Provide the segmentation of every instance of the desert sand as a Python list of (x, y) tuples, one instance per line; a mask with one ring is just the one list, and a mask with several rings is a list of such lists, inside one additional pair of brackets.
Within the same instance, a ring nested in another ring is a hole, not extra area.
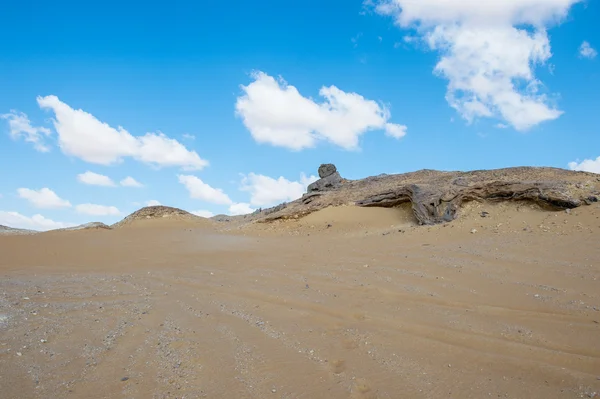
[(409, 207), (367, 208), (352, 206), (329, 206), (302, 217), (236, 226), (203, 218), (151, 217), (126, 222), (113, 229), (94, 229), (0, 236), (0, 397), (9, 398), (512, 398), (580, 398), (600, 396), (600, 205), (596, 203), (564, 211), (519, 201), (495, 203), (483, 202), (466, 203), (456, 221), (421, 227)]

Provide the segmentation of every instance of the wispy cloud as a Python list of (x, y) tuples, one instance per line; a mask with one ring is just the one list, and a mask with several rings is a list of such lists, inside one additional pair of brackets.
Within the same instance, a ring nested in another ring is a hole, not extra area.
[(584, 40), (579, 48), (579, 53), (581, 57), (589, 59), (592, 59), (596, 57), (598, 53), (595, 49), (591, 47), (590, 43)]

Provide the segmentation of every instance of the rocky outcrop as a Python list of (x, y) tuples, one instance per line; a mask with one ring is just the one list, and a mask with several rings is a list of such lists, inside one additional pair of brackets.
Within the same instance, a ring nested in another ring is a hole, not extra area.
[(343, 182), (343, 179), (337, 170), (336, 166), (332, 164), (323, 164), (319, 167), (318, 172), (320, 179), (316, 181), (308, 186), (307, 191), (309, 193), (321, 192), (330, 190), (334, 190), (340, 187)]
[(321, 164), (318, 170), (318, 174), (320, 178), (325, 178), (332, 175), (337, 172), (337, 167), (333, 164)]
[[(556, 209), (570, 209), (586, 204), (595, 204), (600, 197), (600, 176), (592, 173), (578, 172), (554, 168), (518, 167), (493, 170), (482, 170), (467, 172), (446, 172), (431, 170), (422, 170), (405, 174), (389, 175), (384, 174), (357, 180), (343, 180), (337, 171), (311, 184), (303, 197), (287, 204), (285, 208), (268, 215), (263, 215), (256, 221), (265, 222), (279, 219), (298, 218), (329, 206), (350, 205), (365, 207), (395, 207), (410, 202), (416, 218), (420, 224), (428, 225), (452, 221), (459, 216), (462, 205), (469, 201), (527, 201), (534, 202)], [(328, 173), (332, 169), (323, 165), (319, 169), (320, 175)]]
[(468, 185), (460, 180), (449, 185), (413, 184), (399, 187), (394, 190), (373, 195), (356, 202), (357, 206), (372, 207), (393, 207), (407, 202), (411, 203), (414, 214), (419, 223), (423, 225), (430, 225), (454, 220), (463, 202), (476, 200), (480, 201), (485, 200), (492, 201), (525, 200), (565, 209), (575, 208), (581, 205), (581, 200), (577, 199), (570, 195), (564, 187), (557, 183), (541, 182), (505, 182), (497, 181)]
[(309, 185), (307, 189), (308, 193), (320, 192), (324, 191), (333, 190), (339, 188), (343, 181), (343, 180), (339, 173), (336, 172), (324, 178), (322, 178)]

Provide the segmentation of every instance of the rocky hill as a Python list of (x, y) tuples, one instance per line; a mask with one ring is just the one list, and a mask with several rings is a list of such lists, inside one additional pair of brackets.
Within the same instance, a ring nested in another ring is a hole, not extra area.
[(328, 206), (353, 205), (364, 207), (394, 207), (409, 203), (419, 224), (428, 225), (452, 221), (459, 216), (462, 205), (470, 201), (532, 201), (551, 208), (569, 209), (597, 202), (600, 196), (600, 175), (554, 168), (522, 167), (464, 172), (457, 171), (451, 172), (424, 170), (404, 174), (390, 175), (381, 175), (358, 180), (348, 180), (341, 177), (334, 165), (326, 164), (319, 168), (320, 180), (310, 185), (306, 194), (298, 200), (249, 215), (249, 219), (254, 222), (267, 222), (279, 219), (299, 218)]
[(107, 229), (105, 230), (111, 229), (111, 227), (101, 222), (89, 222), (91, 223), (87, 223), (80, 225), (76, 226), (52, 231), (69, 231), (90, 230), (98, 230)]
[(180, 220), (186, 220), (201, 221), (206, 219), (201, 217), (200, 217), (178, 208), (170, 207), (160, 205), (162, 206), (150, 206), (142, 208), (126, 217), (122, 220), (112, 225), (111, 228), (119, 228), (133, 223), (137, 221), (159, 219)]
[(9, 226), (0, 225), (0, 235), (27, 235), (39, 233), (37, 231), (24, 229), (20, 229), (8, 227)]

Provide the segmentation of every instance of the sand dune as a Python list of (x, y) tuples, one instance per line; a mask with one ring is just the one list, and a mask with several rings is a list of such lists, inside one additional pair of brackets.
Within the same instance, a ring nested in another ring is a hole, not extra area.
[(136, 220), (130, 223), (117, 227), (121, 229), (139, 229), (152, 228), (156, 229), (167, 228), (196, 228), (200, 227), (209, 228), (213, 227), (214, 223), (208, 219), (198, 217), (194, 219), (167, 218), (151, 219), (145, 219)]
[(393, 225), (416, 225), (417, 223), (408, 204), (400, 207), (390, 208), (365, 208), (352, 206), (329, 207), (313, 213), (301, 219), (301, 223), (306, 226), (315, 225), (331, 224), (331, 227), (340, 225), (349, 229), (357, 229), (362, 227), (373, 228), (382, 228), (389, 227)]
[(0, 237), (0, 383), (2, 398), (442, 398), (560, 398), (591, 397), (600, 390), (600, 246), (596, 243), (600, 228), (600, 208), (597, 204), (568, 211), (549, 211), (528, 203), (466, 203), (458, 219), (448, 224), (418, 227), (408, 209), (330, 207), (297, 219), (234, 226), (200, 219), (150, 218), (110, 230)]

